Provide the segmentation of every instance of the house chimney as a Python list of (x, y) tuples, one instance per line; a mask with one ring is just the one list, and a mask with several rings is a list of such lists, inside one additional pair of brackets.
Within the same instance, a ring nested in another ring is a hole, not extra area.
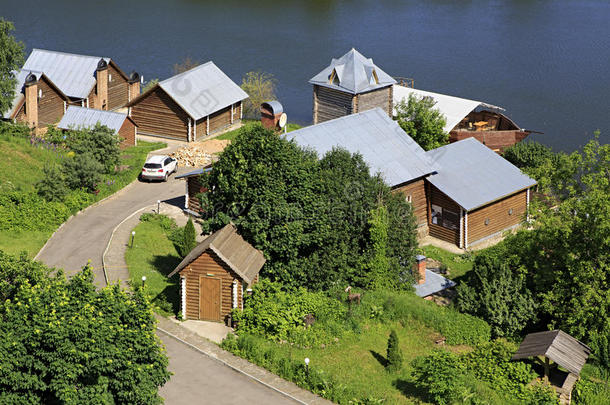
[(128, 100), (130, 101), (134, 99), (140, 95), (140, 75), (135, 71), (130, 74), (129, 81), (129, 93)]
[(108, 64), (104, 59), (100, 59), (97, 66), (96, 73), (96, 93), (97, 95), (95, 108), (103, 110), (108, 110)]
[(261, 119), (261, 123), (263, 127), (276, 131), (280, 131), (280, 119), (283, 113), (283, 107), (278, 101), (274, 100), (275, 101), (263, 102), (260, 107)]
[(30, 73), (25, 80), (25, 106), (26, 120), (28, 125), (32, 128), (36, 128), (38, 125), (38, 79), (35, 74)]
[(422, 255), (417, 255), (415, 259), (417, 259), (416, 260), (414, 264), (414, 274), (417, 280), (417, 283), (421, 285), (425, 283), (426, 279), (426, 256)]

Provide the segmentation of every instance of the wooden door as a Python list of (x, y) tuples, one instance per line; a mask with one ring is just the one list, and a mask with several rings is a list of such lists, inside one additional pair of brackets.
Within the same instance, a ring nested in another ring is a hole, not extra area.
[(201, 320), (220, 321), (221, 280), (219, 279), (207, 277), (201, 277), (200, 282), (199, 295), (200, 299), (199, 310), (199, 319)]

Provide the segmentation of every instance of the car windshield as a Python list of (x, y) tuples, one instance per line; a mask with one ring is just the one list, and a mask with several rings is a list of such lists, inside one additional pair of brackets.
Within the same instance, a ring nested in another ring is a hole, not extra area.
[(145, 163), (144, 166), (144, 168), (153, 169), (157, 169), (162, 167), (161, 164), (155, 163)]

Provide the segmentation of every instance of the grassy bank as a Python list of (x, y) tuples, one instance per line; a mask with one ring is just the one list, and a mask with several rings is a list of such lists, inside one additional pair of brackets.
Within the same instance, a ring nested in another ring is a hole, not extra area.
[(44, 168), (51, 164), (57, 164), (67, 157), (67, 150), (42, 142), (32, 143), (27, 133), (15, 126), (4, 124), (0, 129), (0, 151), (7, 165), (4, 176), (0, 180), (0, 249), (12, 254), (16, 254), (25, 251), (29, 257), (34, 257), (50, 236), (69, 216), (114, 193), (136, 179), (149, 152), (164, 147), (165, 143), (155, 143), (141, 142), (136, 146), (122, 150), (118, 171), (104, 176), (98, 187), (97, 195), (78, 190), (71, 191), (62, 201), (48, 202), (36, 194), (36, 183), (44, 177)]
[(143, 221), (134, 228), (136, 234), (133, 245), (126, 250), (125, 258), (132, 283), (141, 283), (142, 276), (146, 276), (146, 288), (159, 312), (166, 316), (178, 314), (179, 309), (178, 276), (168, 280), (167, 276), (181, 261), (174, 245), (169, 239), (170, 235), (177, 227), (173, 220), (165, 216), (148, 216), (149, 220)]

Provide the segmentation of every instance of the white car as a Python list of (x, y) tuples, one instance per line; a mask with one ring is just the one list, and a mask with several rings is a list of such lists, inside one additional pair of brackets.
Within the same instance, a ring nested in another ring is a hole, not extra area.
[(177, 160), (166, 155), (155, 155), (148, 158), (144, 165), (140, 176), (142, 180), (160, 180), (167, 181), (170, 174), (176, 172), (177, 168)]

